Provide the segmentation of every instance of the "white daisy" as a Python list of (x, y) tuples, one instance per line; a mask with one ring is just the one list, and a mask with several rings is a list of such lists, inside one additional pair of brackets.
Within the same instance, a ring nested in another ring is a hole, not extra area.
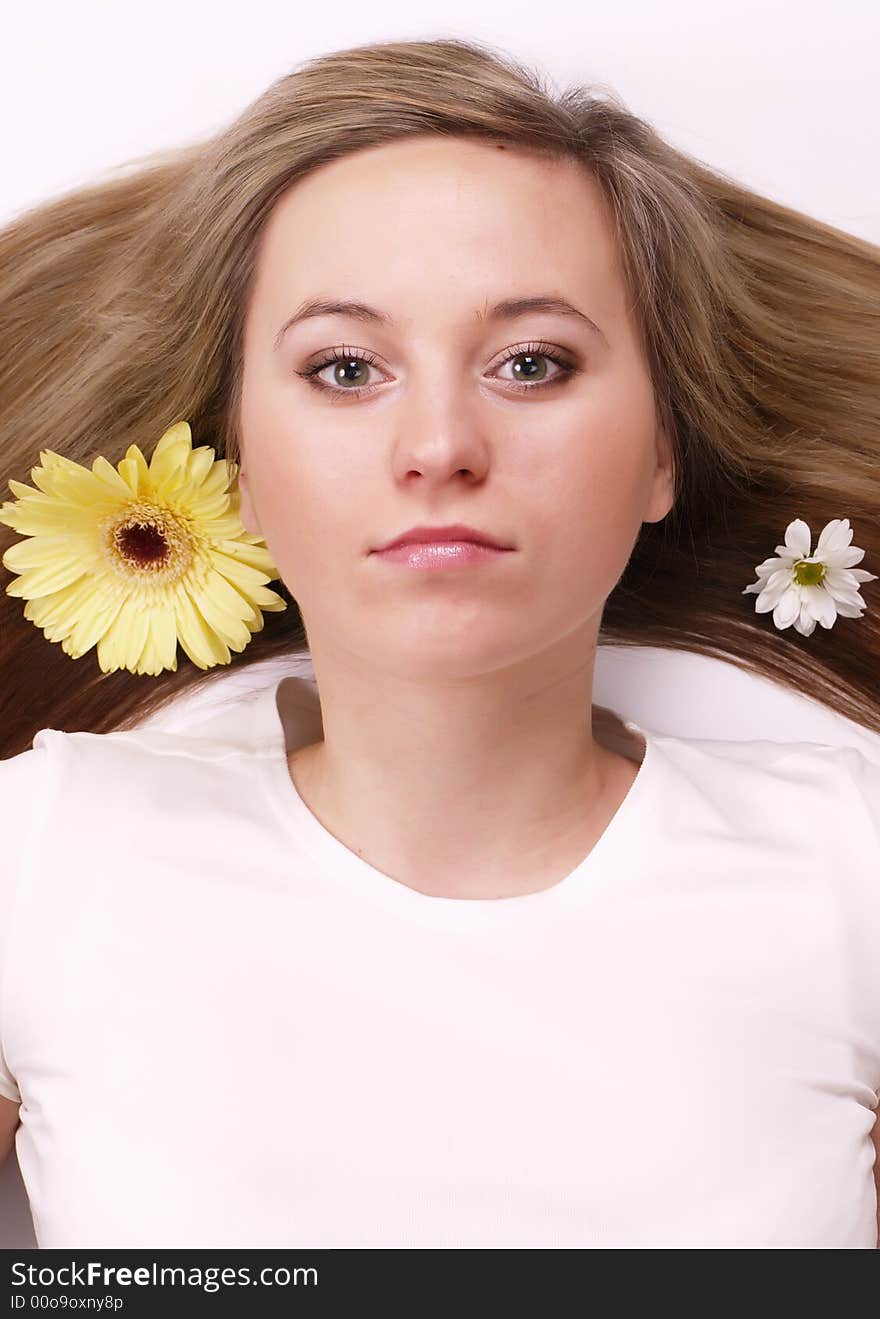
[(860, 583), (878, 579), (875, 575), (852, 566), (862, 561), (865, 551), (851, 545), (853, 533), (848, 519), (832, 519), (821, 531), (814, 555), (810, 553), (811, 533), (808, 524), (799, 518), (789, 524), (785, 533), (785, 544), (776, 546), (776, 557), (769, 558), (755, 568), (759, 580), (746, 587), (742, 593), (756, 592), (755, 610), (759, 613), (773, 611), (773, 622), (779, 630), (792, 625), (804, 636), (811, 635), (818, 621), (827, 629), (832, 627), (838, 615), (846, 617), (861, 617), (866, 605), (859, 592)]

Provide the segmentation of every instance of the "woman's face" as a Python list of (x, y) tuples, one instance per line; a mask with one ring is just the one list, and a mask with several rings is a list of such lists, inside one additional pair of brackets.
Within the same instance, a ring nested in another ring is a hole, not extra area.
[[(652, 384), (627, 301), (604, 198), (584, 169), (460, 139), (418, 138), (360, 152), (322, 167), (290, 188), (275, 207), (264, 232), (245, 328), (240, 483), (242, 524), (264, 538), (285, 583), (300, 607), (313, 653), (336, 654), (406, 676), (462, 677), (521, 661), (564, 645), (585, 659), (597, 633), (603, 605), (626, 566), (641, 525), (667, 515), (673, 496), (670, 446), (655, 420)], [(416, 524), (467, 523), (515, 548), (473, 567), (419, 572), (370, 552)], [(367, 303), (378, 315), (312, 314), (278, 334), (289, 319), (314, 301)], [(565, 299), (593, 322), (551, 308), (492, 314), (498, 302), (541, 297)], [(336, 353), (342, 360), (307, 378), (304, 373)]]

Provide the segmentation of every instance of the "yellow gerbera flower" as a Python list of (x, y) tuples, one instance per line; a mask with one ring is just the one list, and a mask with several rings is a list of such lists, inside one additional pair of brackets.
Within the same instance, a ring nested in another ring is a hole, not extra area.
[(7, 594), (27, 599), (24, 615), (76, 659), (96, 644), (100, 670), (157, 675), (165, 669), (177, 671), (177, 641), (195, 665), (204, 670), (231, 661), (230, 649), (240, 653), (263, 624), (262, 612), (285, 610), (287, 602), (264, 584), (280, 576), (261, 537), (246, 532), (239, 518), (240, 492), (226, 490), (238, 467), (216, 458), (210, 445), (193, 449), (190, 425), (182, 420), (166, 430), (157, 443), (149, 466), (137, 445), (131, 445), (116, 469), (105, 457), (95, 457), (91, 470), (50, 450), (40, 451), (41, 464), (30, 471), (38, 490), (14, 480), (8, 486), (17, 499), (0, 506), (0, 521), (30, 538), (9, 548), (1, 559), (5, 567), (21, 575), (6, 587)]

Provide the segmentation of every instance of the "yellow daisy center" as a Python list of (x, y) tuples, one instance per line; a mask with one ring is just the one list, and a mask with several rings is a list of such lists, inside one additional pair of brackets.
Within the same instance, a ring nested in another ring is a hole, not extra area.
[(799, 560), (794, 565), (794, 574), (796, 582), (800, 585), (812, 586), (821, 584), (825, 576), (826, 568), (824, 563), (807, 560)]
[(111, 570), (130, 582), (134, 577), (142, 585), (148, 583), (164, 587), (171, 586), (188, 572), (195, 556), (195, 546), (192, 533), (185, 518), (175, 511), (142, 499), (127, 505), (123, 511), (105, 519), (99, 526), (99, 532)]

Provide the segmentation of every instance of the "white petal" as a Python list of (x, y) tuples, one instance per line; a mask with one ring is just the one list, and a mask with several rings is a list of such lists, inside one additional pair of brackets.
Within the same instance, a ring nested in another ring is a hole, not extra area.
[(861, 618), (865, 610), (865, 602), (859, 597), (859, 604), (851, 600), (837, 600), (836, 605), (837, 613), (841, 616), (849, 618)]
[(805, 602), (814, 618), (825, 628), (830, 628), (836, 620), (837, 614), (834, 598), (827, 590), (819, 586), (806, 586), (802, 588)]
[(757, 597), (755, 606), (756, 612), (761, 613), (768, 612), (774, 609), (781, 598), (788, 593), (791, 588), (788, 584), (783, 584), (770, 589), (763, 589)]
[(824, 556), (828, 552), (833, 552), (844, 549), (852, 542), (853, 532), (848, 519), (833, 519), (826, 524), (821, 533), (817, 544), (816, 553)]
[(767, 612), (775, 607), (777, 603), (784, 594), (793, 588), (797, 590), (789, 571), (773, 575), (777, 580), (765, 582), (756, 604), (756, 612)]
[(827, 565), (836, 568), (847, 568), (853, 566), (861, 561), (865, 555), (865, 551), (854, 546), (830, 551), (823, 557)]
[(797, 588), (790, 588), (783, 593), (773, 611), (773, 620), (776, 627), (782, 629), (791, 625), (800, 612), (801, 606), (801, 600)]
[(794, 624), (796, 630), (804, 636), (809, 637), (815, 629), (816, 625), (816, 621), (809, 613), (802, 608), (800, 613)]
[(792, 571), (790, 567), (786, 566), (772, 572), (765, 582), (765, 586), (770, 589), (780, 585), (785, 586), (795, 583)]
[(810, 553), (810, 540), (811, 536), (810, 529), (807, 523), (801, 519), (796, 519), (787, 526), (785, 534), (785, 547), (790, 551), (795, 551), (799, 557), (808, 557)]
[(864, 579), (862, 570), (850, 568), (840, 568), (826, 566), (826, 571), (822, 582), (829, 590), (836, 587), (844, 590), (851, 590), (858, 589), (859, 582)]
[(832, 596), (835, 601), (842, 601), (864, 605), (864, 601), (860, 595), (857, 584), (850, 587), (841, 587), (833, 584), (829, 585), (826, 578), (825, 590)]

